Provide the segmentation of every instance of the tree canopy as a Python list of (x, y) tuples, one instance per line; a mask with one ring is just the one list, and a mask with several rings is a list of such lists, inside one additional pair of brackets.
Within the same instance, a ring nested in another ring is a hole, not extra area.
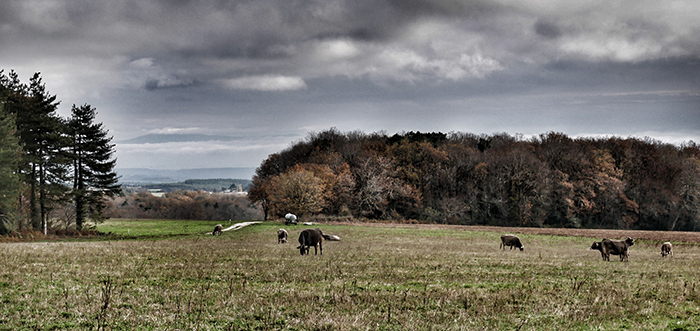
[(550, 132), (528, 139), (503, 133), (488, 135), (454, 132), (448, 134), (411, 132), (388, 136), (382, 133), (342, 132), (331, 129), (318, 133), (312, 133), (305, 139), (267, 158), (256, 170), (249, 198), (255, 202), (261, 202), (266, 213), (279, 216), (293, 210), (288, 201), (301, 194), (297, 191), (287, 191), (289, 179), (303, 174), (305, 190), (314, 196), (316, 205), (304, 212), (311, 214), (377, 219), (414, 220), (437, 223), (515, 226), (609, 228), (700, 231), (700, 148), (692, 141), (677, 146), (646, 138), (571, 138), (562, 133)]

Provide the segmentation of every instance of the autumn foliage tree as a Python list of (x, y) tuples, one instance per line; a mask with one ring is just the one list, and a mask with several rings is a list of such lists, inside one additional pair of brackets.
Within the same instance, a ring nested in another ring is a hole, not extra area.
[(325, 205), (325, 201), (324, 194), (325, 186), (322, 179), (318, 177), (311, 171), (307, 170), (300, 166), (295, 166), (276, 177), (273, 181), (270, 200), (277, 214), (282, 215), (288, 213), (292, 213), (300, 217), (311, 214), (315, 214), (321, 211)]
[[(571, 138), (562, 133), (550, 132), (528, 139), (501, 133), (489, 136), (466, 133), (431, 133), (409, 132), (390, 136), (380, 133), (365, 134), (361, 132), (340, 133), (335, 128), (312, 135), (263, 161), (254, 178), (251, 199), (256, 202), (267, 201), (270, 209), (278, 216), (299, 207), (301, 200), (314, 208), (303, 209), (302, 213), (374, 219), (409, 220), (456, 224), (480, 224), (510, 226), (539, 226), (684, 230), (700, 230), (700, 148), (692, 142), (677, 146), (645, 138)], [(302, 198), (302, 193), (293, 189), (311, 191), (315, 205)], [(297, 197), (295, 208), (291, 197)]]

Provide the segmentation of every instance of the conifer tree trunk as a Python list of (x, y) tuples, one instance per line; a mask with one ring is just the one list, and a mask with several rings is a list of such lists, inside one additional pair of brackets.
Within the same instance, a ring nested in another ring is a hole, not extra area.
[(41, 221), (38, 204), (37, 193), (37, 181), (36, 177), (37, 173), (35, 164), (31, 164), (30, 179), (30, 195), (29, 199), (30, 211), (30, 221), (33, 229), (37, 231), (39, 230), (41, 225)]

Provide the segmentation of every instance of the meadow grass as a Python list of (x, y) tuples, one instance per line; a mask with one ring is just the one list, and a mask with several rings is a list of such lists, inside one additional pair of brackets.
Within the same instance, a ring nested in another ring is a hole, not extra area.
[[(457, 229), (433, 229), (347, 225), (318, 225), (326, 233), (338, 235), (343, 241), (323, 243), (323, 255), (299, 256), (296, 239), (304, 226), (288, 227), (276, 222), (266, 222), (217, 236), (200, 234), (156, 240), (123, 240), (59, 243), (8, 243), (0, 245), (0, 330), (444, 330), (700, 330), (700, 247), (686, 244), (675, 249), (673, 258), (662, 259), (656, 243), (639, 242), (630, 249), (630, 262), (603, 262), (598, 251), (587, 250), (594, 238), (519, 234), (526, 251), (498, 250), (500, 233)], [(276, 229), (284, 226), (290, 233), (289, 244), (277, 244)]]
[(124, 238), (168, 237), (169, 236), (211, 233), (215, 225), (220, 224), (226, 227), (237, 222), (223, 221), (195, 220), (175, 220), (153, 219), (144, 220), (140, 219), (109, 219), (109, 220), (96, 226), (100, 232), (117, 236)]

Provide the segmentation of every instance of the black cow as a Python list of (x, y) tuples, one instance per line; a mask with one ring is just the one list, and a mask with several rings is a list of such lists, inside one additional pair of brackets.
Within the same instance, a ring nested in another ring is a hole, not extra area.
[(287, 243), (288, 239), (288, 235), (287, 231), (283, 229), (279, 229), (277, 232), (278, 240), (278, 244), (281, 243)]
[(217, 224), (219, 225), (216, 225), (213, 231), (213, 235), (215, 236), (217, 235), (221, 235), (222, 233), (223, 228), (221, 224)]
[(665, 257), (669, 255), (673, 256), (672, 245), (670, 242), (666, 242), (662, 244), (661, 249), (661, 253), (662, 257)]
[(524, 249), (524, 245), (521, 244), (520, 240), (517, 236), (510, 234), (505, 234), (500, 237), (501, 239), (501, 243), (499, 247), (500, 248), (505, 249), (506, 246), (510, 246), (511, 251), (513, 247), (519, 248), (522, 252)]
[(315, 254), (318, 254), (319, 249), (322, 256), (322, 244), (324, 235), (321, 230), (317, 228), (318, 229), (306, 229), (301, 232), (298, 240), (301, 245), (296, 248), (300, 250), (300, 255), (309, 255), (309, 250), (312, 245), (315, 249)]
[(602, 249), (603, 254), (604, 252), (604, 259), (609, 260), (609, 255), (620, 255), (620, 262), (628, 261), (628, 250), (630, 246), (634, 245), (634, 239), (629, 236), (626, 240), (622, 241), (612, 240), (605, 238), (601, 241)]

